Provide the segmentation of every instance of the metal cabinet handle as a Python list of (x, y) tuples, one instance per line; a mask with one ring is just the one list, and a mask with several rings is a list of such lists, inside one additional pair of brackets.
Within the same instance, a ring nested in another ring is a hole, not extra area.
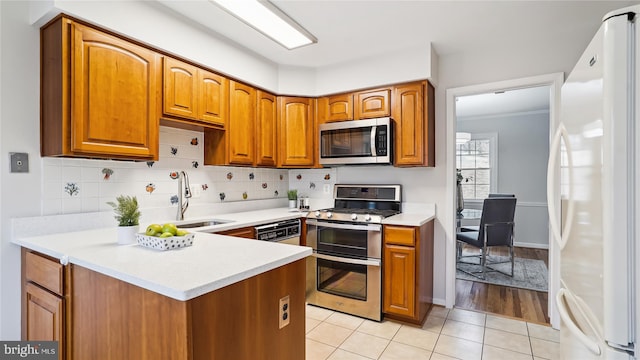
[(322, 254), (314, 253), (312, 255), (314, 257), (331, 261), (359, 265), (373, 266), (380, 267), (382, 262), (379, 260), (371, 259), (365, 260), (345, 258)]

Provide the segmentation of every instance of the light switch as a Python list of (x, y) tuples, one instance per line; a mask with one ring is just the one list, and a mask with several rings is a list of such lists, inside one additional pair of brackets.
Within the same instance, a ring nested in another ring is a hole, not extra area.
[(29, 173), (29, 164), (28, 153), (22, 153), (13, 152), (9, 153), (10, 157), (10, 173)]

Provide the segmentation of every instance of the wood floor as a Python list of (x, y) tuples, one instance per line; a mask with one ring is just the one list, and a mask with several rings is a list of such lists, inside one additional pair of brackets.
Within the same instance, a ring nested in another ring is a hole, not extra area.
[[(464, 280), (456, 280), (456, 301), (455, 306), (459, 308), (480, 311), (497, 314), (530, 322), (544, 324), (549, 324), (549, 319), (547, 306), (548, 302), (548, 293), (477, 282)], [(543, 260), (548, 267), (548, 249), (515, 248), (516, 257)], [(495, 249), (490, 252), (494, 255), (508, 255), (506, 250)]]

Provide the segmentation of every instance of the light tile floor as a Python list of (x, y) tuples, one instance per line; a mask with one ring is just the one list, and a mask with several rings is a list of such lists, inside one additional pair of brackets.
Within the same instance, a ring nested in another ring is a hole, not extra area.
[(390, 360), (446, 360), (450, 359), (477, 360), (528, 360), (555, 359), (559, 358), (559, 332), (549, 327), (482, 313), (459, 309), (450, 310), (435, 305), (422, 328), (386, 320), (380, 323), (313, 306), (306, 305), (306, 360), (365, 360), (369, 359)]

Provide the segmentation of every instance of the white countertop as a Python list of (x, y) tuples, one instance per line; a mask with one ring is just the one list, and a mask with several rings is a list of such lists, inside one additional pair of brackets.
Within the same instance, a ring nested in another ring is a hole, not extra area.
[[(309, 247), (290, 245), (196, 232), (193, 246), (176, 250), (160, 251), (135, 245), (117, 245), (117, 227), (106, 228), (26, 237), (19, 237), (12, 239), (13, 243), (59, 259), (64, 263), (69, 262), (178, 300), (188, 300), (267, 271), (312, 255)], [(271, 209), (215, 216), (213, 218), (235, 221), (230, 223), (203, 228), (193, 229), (199, 231), (222, 230), (300, 217), (307, 213), (290, 212), (286, 209)]]
[(413, 226), (420, 226), (436, 218), (435, 212), (426, 212), (421, 213), (403, 213), (399, 214), (383, 219), (382, 223), (385, 225), (390, 225)]
[[(307, 211), (290, 210), (287, 208), (277, 208), (273, 209), (268, 209), (251, 211), (216, 215), (204, 217), (189, 218), (188, 220), (180, 221), (170, 221), (180, 227), (180, 224), (196, 222), (211, 219), (226, 221), (230, 222), (217, 225), (188, 229), (199, 232), (217, 232), (244, 227), (253, 226), (261, 224), (269, 223), (298, 218), (306, 216)], [(145, 228), (149, 224), (144, 224)]]
[(403, 212), (399, 214), (383, 219), (383, 224), (391, 225), (412, 226), (420, 226), (436, 218), (436, 208), (435, 204), (429, 203), (403, 203)]

